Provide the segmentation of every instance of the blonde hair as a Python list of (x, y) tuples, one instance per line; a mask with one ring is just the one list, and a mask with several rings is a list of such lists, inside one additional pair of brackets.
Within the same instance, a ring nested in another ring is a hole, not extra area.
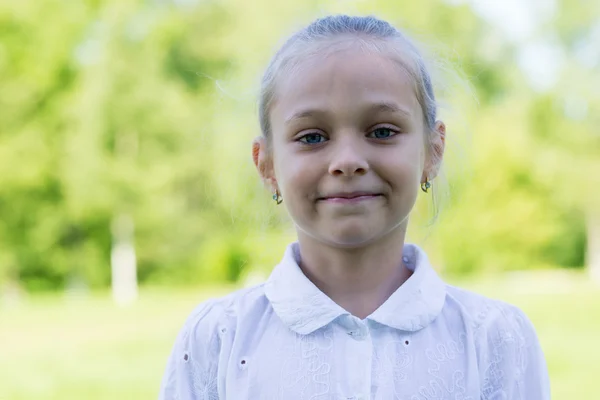
[(341, 37), (353, 36), (359, 39), (363, 39), (363, 43), (368, 45), (375, 41), (388, 41), (392, 43), (396, 43), (403, 53), (409, 55), (413, 65), (404, 65), (415, 81), (417, 98), (422, 108), (427, 128), (431, 130), (435, 127), (437, 112), (437, 105), (430, 74), (420, 53), (414, 44), (404, 34), (387, 22), (372, 16), (358, 16), (336, 15), (322, 18), (316, 20), (290, 37), (275, 54), (271, 60), (263, 76), (261, 87), (259, 105), (259, 116), (261, 129), (264, 136), (269, 138), (271, 134), (269, 115), (270, 108), (274, 100), (277, 79), (284, 70), (288, 71), (301, 56), (305, 54), (307, 48), (316, 43), (322, 43)]

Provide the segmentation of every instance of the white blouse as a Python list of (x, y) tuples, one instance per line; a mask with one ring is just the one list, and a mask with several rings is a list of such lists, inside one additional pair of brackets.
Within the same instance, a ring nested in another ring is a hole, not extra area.
[(288, 248), (280, 264), (276, 266), (266, 283), (236, 292), (224, 298), (207, 301), (194, 310), (176, 339), (162, 383), (159, 398), (163, 400), (305, 400), (396, 399), (407, 400), (550, 399), (550, 387), (546, 364), (532, 324), (519, 308), (445, 284), (430, 265), (424, 252), (416, 246), (408, 244), (404, 246), (404, 261), (414, 273), (385, 303), (368, 317), (362, 320), (348, 313), (317, 288), (298, 267), (298, 244), (293, 242)]

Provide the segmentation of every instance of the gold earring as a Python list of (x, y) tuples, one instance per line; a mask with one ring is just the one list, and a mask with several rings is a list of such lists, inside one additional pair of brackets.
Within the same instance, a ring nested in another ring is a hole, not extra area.
[(283, 199), (278, 190), (277, 188), (276, 190), (272, 197), (273, 199), (276, 203), (278, 205), (282, 203)]
[(427, 176), (424, 183), (423, 181), (421, 184), (421, 188), (423, 192), (428, 193), (428, 191), (431, 187), (432, 186), (430, 181), (429, 183), (429, 180)]

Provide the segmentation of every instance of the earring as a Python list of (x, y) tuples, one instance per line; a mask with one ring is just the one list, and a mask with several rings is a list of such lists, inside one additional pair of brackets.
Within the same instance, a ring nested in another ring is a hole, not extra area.
[(283, 199), (278, 190), (276, 188), (276, 190), (272, 197), (273, 199), (276, 203), (278, 205), (282, 203)]
[(428, 178), (427, 176), (425, 182), (422, 182), (421, 184), (421, 188), (423, 192), (428, 193), (429, 188), (431, 188), (431, 183)]

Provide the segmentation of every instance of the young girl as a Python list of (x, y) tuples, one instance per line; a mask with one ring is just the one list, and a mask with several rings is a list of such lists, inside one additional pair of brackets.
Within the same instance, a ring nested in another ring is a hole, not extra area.
[(200, 305), (187, 320), (177, 339), (165, 373), (160, 394), (161, 399), (277, 400), (420, 399), (515, 399), (538, 400), (550, 399), (546, 365), (532, 324), (518, 308), (443, 283), (420, 248), (404, 243), (409, 217), (420, 189), (427, 194), (438, 172), (444, 152), (446, 126), (436, 118), (436, 104), (430, 76), (416, 47), (394, 27), (374, 17), (333, 16), (317, 20), (290, 38), (275, 55), (264, 76), (260, 105), (261, 136), (253, 142), (253, 160), (278, 205), (283, 200), (297, 230), (298, 242), (290, 245), (266, 283)]

